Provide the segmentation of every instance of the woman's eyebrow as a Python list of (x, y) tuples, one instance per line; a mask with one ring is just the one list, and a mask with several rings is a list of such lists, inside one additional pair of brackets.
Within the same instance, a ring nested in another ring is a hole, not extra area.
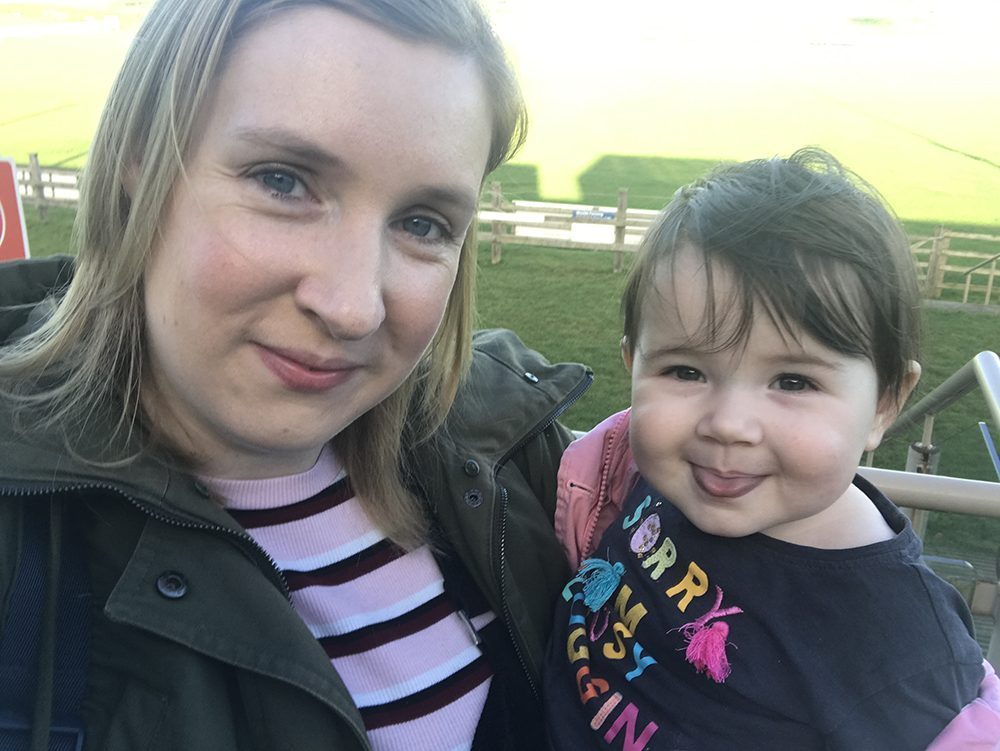
[[(352, 172), (345, 161), (331, 152), (294, 132), (280, 127), (262, 127), (240, 126), (231, 131), (231, 139), (274, 150), (294, 160), (298, 165), (317, 169), (337, 169), (348, 174)], [(416, 189), (413, 194), (413, 200), (434, 205), (444, 204), (465, 214), (473, 214), (477, 208), (478, 194), (464, 186), (456, 185), (428, 185)]]
[(341, 158), (294, 132), (280, 127), (248, 127), (242, 126), (234, 129), (231, 133), (232, 138), (243, 142), (276, 150), (294, 159), (303, 166), (322, 168), (346, 168), (346, 164)]
[(443, 205), (466, 215), (472, 215), (476, 212), (478, 195), (466, 188), (459, 187), (427, 185), (416, 189), (412, 194), (412, 198), (415, 202), (428, 204), (432, 207)]

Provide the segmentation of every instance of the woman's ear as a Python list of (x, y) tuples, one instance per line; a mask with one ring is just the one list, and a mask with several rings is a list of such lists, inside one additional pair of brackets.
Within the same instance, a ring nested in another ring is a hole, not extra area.
[(133, 163), (125, 167), (122, 176), (123, 184), (126, 194), (131, 201), (134, 199), (141, 173), (140, 165)]
[(904, 375), (900, 390), (896, 395), (884, 395), (880, 400), (866, 446), (865, 451), (872, 451), (879, 446), (884, 434), (896, 419), (900, 411), (918, 382), (922, 371), (919, 363), (911, 359), (906, 373)]
[(623, 336), (620, 343), (621, 355), (626, 369), (631, 375), (632, 369), (632, 365), (633, 353), (627, 336)]

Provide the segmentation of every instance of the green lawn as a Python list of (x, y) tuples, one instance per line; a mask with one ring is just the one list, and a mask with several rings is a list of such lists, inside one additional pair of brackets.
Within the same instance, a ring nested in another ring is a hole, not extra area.
[[(1000, 53), (988, 19), (973, 12), (892, 4), (879, 9), (885, 16), (856, 18), (844, 4), (763, 2), (726, 7), (727, 23), (721, 23), (711, 4), (642, 2), (609, 9), (586, 0), (567, 6), (530, 0), (487, 0), (521, 77), (531, 119), (528, 143), (517, 159), (522, 194), (614, 205), (617, 187), (629, 187), (631, 205), (658, 208), (667, 196), (662, 183), (684, 181), (715, 161), (785, 154), (803, 145), (824, 146), (878, 187), (906, 220), (1000, 226), (1000, 142), (995, 135), (1000, 116)], [(148, 0), (77, 0), (70, 2), (0, 2), (0, 57), (22, 63), (0, 81), (0, 153), (23, 163), (31, 151), (45, 164), (81, 165), (103, 101)]]
[[(720, 25), (709, 4), (648, 3), (641, 12), (607, 12), (583, 1), (572, 10), (535, 0), (494, 0), (498, 28), (519, 68), (531, 116), (528, 144), (516, 163), (498, 172), (506, 196), (615, 205), (617, 188), (629, 187), (629, 206), (660, 208), (676, 188), (719, 161), (785, 154), (803, 145), (823, 145), (883, 191), (913, 234), (930, 234), (938, 224), (967, 231), (1000, 233), (1000, 88), (1000, 54), (992, 27), (971, 14), (953, 15), (943, 6), (929, 16), (917, 7), (881, 19), (856, 19), (833, 3), (732, 5), (730, 23)], [(0, 26), (14, 32), (39, 23), (54, 24), (51, 29), (0, 37), (0, 57), (25, 62), (0, 83), (0, 154), (23, 162), (35, 151), (44, 165), (81, 166), (103, 100), (147, 0), (117, 0), (110, 3), (0, 3)], [(623, 276), (612, 274), (608, 254), (507, 247), (502, 265), (491, 266), (485, 250), (480, 271), (480, 321), (483, 326), (509, 326), (551, 358), (588, 362), (598, 374), (592, 390), (566, 417), (575, 427), (587, 428), (628, 402), (628, 382), (617, 355), (620, 332), (617, 303)], [(1000, 349), (1000, 317), (928, 310), (923, 394), (982, 349)], [(935, 436), (943, 448), (941, 472), (960, 476), (993, 479), (976, 423), (986, 415), (979, 395), (969, 395), (938, 418)], [(1000, 539), (1000, 522), (935, 514), (927, 536), (931, 545), (994, 552)], [(26, 211), (33, 256), (65, 251), (73, 211), (53, 209), (43, 224), (30, 206)], [(877, 464), (899, 469), (913, 433), (877, 452)], [(63, 25), (116, 14), (121, 26), (65, 35)]]

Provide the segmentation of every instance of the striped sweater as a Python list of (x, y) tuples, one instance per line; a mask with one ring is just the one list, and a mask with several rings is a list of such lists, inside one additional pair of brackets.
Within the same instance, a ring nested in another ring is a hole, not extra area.
[(325, 650), (359, 708), (374, 750), (438, 751), (470, 748), (490, 685), (492, 671), (478, 644), (477, 630), (495, 617), (490, 612), (470, 620), (445, 593), (443, 575), (426, 545), (408, 553), (387, 539), (372, 523), (352, 491), (350, 483), (328, 447), (311, 470), (298, 475), (260, 480), (202, 479), (222, 498), (231, 514), (273, 558), (286, 577), (295, 609)]

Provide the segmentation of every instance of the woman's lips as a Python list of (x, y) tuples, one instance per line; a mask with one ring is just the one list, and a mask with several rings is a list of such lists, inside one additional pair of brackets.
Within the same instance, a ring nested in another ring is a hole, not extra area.
[(735, 498), (743, 496), (753, 490), (764, 481), (766, 475), (754, 475), (730, 472), (723, 472), (693, 464), (691, 464), (692, 474), (697, 485), (707, 494), (719, 498)]
[(341, 384), (351, 377), (360, 366), (345, 360), (320, 359), (308, 353), (257, 345), (257, 350), (265, 366), (285, 387), (295, 391), (316, 392), (327, 391)]

